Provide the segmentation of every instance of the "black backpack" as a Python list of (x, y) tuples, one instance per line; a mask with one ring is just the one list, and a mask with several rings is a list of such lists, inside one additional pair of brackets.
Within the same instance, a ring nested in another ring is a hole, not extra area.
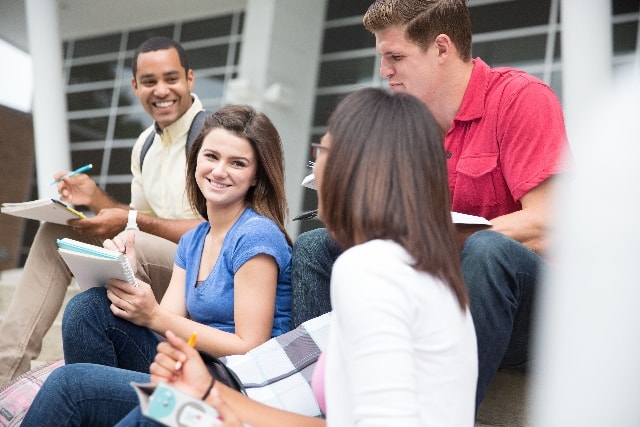
[[(186, 144), (185, 145), (185, 155), (188, 155), (190, 149), (193, 143), (195, 138), (199, 132), (207, 115), (210, 113), (204, 110), (197, 113), (197, 114), (194, 118), (188, 131)], [(152, 144), (155, 137), (155, 131), (152, 131), (148, 136), (145, 142), (142, 147), (140, 155), (140, 168), (142, 171), (142, 166), (146, 155)]]

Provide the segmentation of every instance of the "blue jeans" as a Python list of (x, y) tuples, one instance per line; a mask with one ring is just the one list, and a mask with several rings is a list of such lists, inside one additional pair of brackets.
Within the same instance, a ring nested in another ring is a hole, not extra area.
[[(462, 273), (468, 288), (470, 308), (476, 331), (478, 346), (479, 372), (476, 397), (476, 408), (482, 400), (488, 385), (494, 377), (499, 367), (523, 367), (529, 359), (531, 315), (535, 288), (542, 262), (542, 258), (521, 244), (497, 232), (486, 230), (472, 234), (466, 241), (462, 250)], [(292, 265), (292, 327), (331, 310), (329, 294), (330, 269), (341, 250), (329, 236), (326, 229), (321, 228), (302, 233), (294, 243)]]
[(292, 252), (291, 280), (292, 286), (291, 329), (298, 327), (301, 323), (331, 311), (329, 284), (333, 264), (342, 251), (337, 243), (329, 237), (326, 229), (320, 228), (305, 232), (299, 235), (294, 242)]
[(51, 373), (37, 394), (22, 423), (23, 427), (58, 426), (113, 426), (138, 405), (138, 398), (130, 382), (134, 381), (144, 383), (149, 382), (151, 376), (142, 373), (96, 365), (80, 364), (62, 366)]
[(129, 413), (129, 414), (120, 421), (115, 427), (129, 427), (133, 426), (146, 427), (146, 426), (153, 427), (157, 426), (161, 427), (164, 425), (157, 422), (150, 418), (145, 417), (142, 413), (139, 405)]
[(152, 330), (137, 325), (113, 315), (109, 308), (111, 304), (106, 295), (106, 289), (102, 287), (95, 287), (78, 294), (69, 301), (65, 309), (62, 322), (63, 350), (66, 364), (83, 363), (90, 363), (147, 373), (155, 357), (160, 339)]

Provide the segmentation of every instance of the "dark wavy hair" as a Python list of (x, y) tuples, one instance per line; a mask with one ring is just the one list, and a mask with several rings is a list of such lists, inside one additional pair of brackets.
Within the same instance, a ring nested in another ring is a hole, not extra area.
[(206, 201), (196, 182), (195, 175), (197, 160), (204, 139), (209, 132), (216, 128), (222, 128), (240, 137), (248, 140), (255, 151), (257, 160), (256, 185), (250, 188), (245, 198), (246, 202), (258, 213), (273, 220), (284, 234), (289, 244), (293, 244), (284, 226), (288, 210), (285, 191), (284, 178), (284, 158), (281, 140), (278, 132), (267, 116), (256, 111), (253, 107), (246, 105), (228, 105), (222, 107), (207, 117), (187, 156), (186, 183), (186, 193), (192, 208), (204, 218), (208, 220)]
[(404, 247), (414, 260), (414, 268), (441, 278), (454, 292), (462, 308), (468, 305), (468, 296), (461, 273), (459, 253), (455, 229), (452, 222), (447, 170), (442, 136), (435, 118), (421, 101), (411, 95), (401, 93), (393, 94), (377, 88), (367, 88), (348, 95), (339, 104), (330, 117), (327, 131), (331, 139), (330, 148), (327, 152), (322, 184), (319, 193), (323, 209), (322, 218), (327, 228), (343, 250), (374, 239), (392, 240)]

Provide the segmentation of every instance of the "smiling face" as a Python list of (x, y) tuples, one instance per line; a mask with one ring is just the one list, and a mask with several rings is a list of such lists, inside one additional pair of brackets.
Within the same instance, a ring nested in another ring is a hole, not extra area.
[(256, 184), (257, 162), (255, 150), (247, 139), (239, 136), (222, 128), (214, 128), (205, 137), (198, 155), (195, 176), (196, 183), (207, 201), (207, 206), (228, 207), (246, 204), (246, 196), (250, 188)]
[(376, 41), (376, 50), (381, 55), (380, 76), (388, 80), (389, 88), (395, 92), (404, 92), (415, 96), (422, 100), (427, 106), (436, 99), (441, 75), (438, 65), (438, 51), (435, 44), (431, 44), (428, 49), (424, 50), (419, 46), (407, 39), (404, 26), (392, 26), (375, 33)]
[(176, 121), (189, 109), (192, 104), (191, 92), (194, 82), (192, 69), (187, 71), (182, 67), (177, 51), (172, 48), (141, 53), (138, 57), (136, 76), (132, 80), (132, 86), (144, 109), (155, 120), (159, 127), (163, 129)]

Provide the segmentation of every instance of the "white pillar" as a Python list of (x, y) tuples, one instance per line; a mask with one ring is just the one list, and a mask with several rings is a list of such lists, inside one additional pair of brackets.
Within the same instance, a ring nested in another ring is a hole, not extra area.
[[(597, 96), (583, 118), (582, 127), (577, 133), (581, 150), (574, 173), (566, 179), (557, 198), (556, 223), (552, 253), (553, 265), (548, 270), (538, 297), (538, 331), (533, 374), (531, 425), (549, 427), (586, 426), (640, 426), (640, 407), (637, 400), (640, 395), (640, 323), (638, 273), (638, 255), (640, 251), (640, 224), (637, 213), (640, 209), (640, 170), (637, 166), (640, 150), (636, 129), (640, 107), (640, 83), (630, 78), (617, 83), (617, 87), (605, 97)], [(618, 154), (612, 153), (612, 141)]]
[(562, 0), (563, 36), (562, 40), (564, 100), (574, 154), (574, 170), (563, 179), (555, 198), (555, 217), (549, 258), (553, 261), (547, 269), (538, 294), (534, 366), (532, 378), (532, 425), (548, 427), (583, 426), (640, 426), (640, 408), (637, 401), (640, 394), (640, 343), (638, 339), (640, 316), (637, 303), (640, 298), (637, 269), (640, 246), (640, 223), (637, 219), (640, 203), (638, 159), (640, 155), (636, 128), (640, 103), (640, 84), (630, 76), (612, 85), (611, 30), (611, 14), (609, 0)]
[(612, 77), (612, 52), (613, 48), (612, 33), (612, 13), (610, 0), (561, 0), (562, 82), (563, 106), (569, 139), (575, 149), (581, 143), (574, 138), (578, 129), (583, 123), (583, 118), (588, 106), (593, 102), (594, 96), (598, 96), (610, 88)]
[(58, 2), (54, 0), (26, 0), (25, 5), (30, 53), (32, 57), (34, 89), (33, 94), (33, 115), (35, 150), (38, 190), (38, 198), (58, 196), (56, 187), (49, 185), (55, 172), (62, 170), (69, 170), (71, 165), (66, 112), (66, 102), (63, 77), (62, 49), (59, 29)]
[[(303, 188), (300, 181), (311, 171), (305, 166), (309, 149), (308, 141), (311, 126), (316, 78), (322, 40), (326, 0), (248, 0), (244, 28), (238, 78), (227, 90), (226, 94), (228, 102), (239, 102), (252, 104), (271, 119), (279, 132), (284, 146), (286, 178), (285, 183), (291, 218), (301, 212), (303, 201)], [(289, 223), (287, 228), (292, 237), (296, 236), (299, 223)]]

